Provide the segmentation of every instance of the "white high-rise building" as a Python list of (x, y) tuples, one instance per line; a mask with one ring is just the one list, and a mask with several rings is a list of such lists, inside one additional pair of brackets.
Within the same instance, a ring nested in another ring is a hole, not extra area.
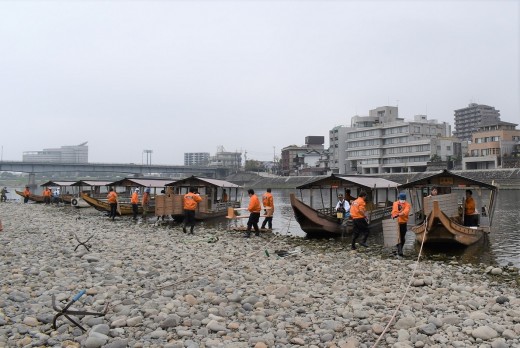
[[(450, 137), (451, 133), (451, 126), (445, 122), (440, 123), (435, 120), (428, 120), (426, 115), (416, 115), (413, 121), (406, 121), (398, 116), (398, 107), (384, 106), (369, 111), (369, 116), (353, 116), (351, 127), (339, 127), (335, 133), (336, 128), (332, 129), (332, 134), (338, 134), (338, 142), (340, 138), (346, 138), (344, 146), (338, 143), (338, 156), (332, 160), (337, 162), (338, 173), (355, 174), (371, 174), (426, 171), (427, 164), (433, 154), (437, 154), (438, 139)], [(344, 147), (345, 156), (339, 155)], [(344, 156), (345, 162), (340, 161)]]
[(53, 148), (45, 149), (41, 151), (27, 151), (23, 153), (23, 162), (40, 162), (63, 163), (88, 163), (88, 149), (87, 142), (83, 143), (78, 145), (72, 146), (63, 146), (59, 148)]

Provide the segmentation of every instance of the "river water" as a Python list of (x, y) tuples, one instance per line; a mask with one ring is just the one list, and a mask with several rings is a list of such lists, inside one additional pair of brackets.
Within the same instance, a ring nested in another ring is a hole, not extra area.
[[(498, 197), (498, 201), (493, 221), (492, 231), (487, 237), (474, 245), (465, 248), (439, 249), (423, 249), (424, 258), (443, 260), (456, 260), (467, 263), (495, 265), (506, 265), (511, 263), (520, 268), (520, 190), (500, 190)], [(295, 190), (273, 190), (272, 192), (275, 203), (275, 214), (273, 220), (274, 233), (300, 238), (304, 238), (306, 234), (301, 229), (296, 221), (290, 203), (289, 194)], [(391, 250), (383, 248), (383, 239), (382, 232), (371, 233), (368, 241), (372, 249), (379, 249), (383, 255), (390, 256)], [(408, 232), (406, 240), (405, 253), (407, 258), (413, 258), (418, 255), (419, 245), (415, 243), (415, 238), (412, 232)], [(202, 223), (209, 227), (224, 228), (228, 220), (213, 220)], [(334, 243), (343, 243), (346, 250), (350, 250), (350, 236), (335, 239)], [(9, 189), (8, 200), (19, 200), (19, 196), (14, 193), (14, 189)], [(312, 243), (327, 243), (331, 241), (312, 241)], [(256, 190), (259, 197), (265, 190)], [(247, 206), (248, 200), (247, 197), (241, 206)], [(240, 219), (240, 224), (245, 224), (247, 219)]]

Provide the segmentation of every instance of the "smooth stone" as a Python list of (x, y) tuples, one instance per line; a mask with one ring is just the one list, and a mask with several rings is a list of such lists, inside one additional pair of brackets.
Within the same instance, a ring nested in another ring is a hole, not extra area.
[(498, 336), (498, 333), (493, 329), (488, 326), (480, 326), (472, 331), (471, 334), (474, 338), (479, 338), (483, 340), (489, 340)]

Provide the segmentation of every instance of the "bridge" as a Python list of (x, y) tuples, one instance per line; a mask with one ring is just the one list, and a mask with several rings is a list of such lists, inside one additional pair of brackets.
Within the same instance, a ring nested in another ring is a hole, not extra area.
[(170, 165), (155, 165), (149, 164), (139, 165), (131, 163), (129, 164), (107, 163), (63, 163), (41, 162), (17, 161), (0, 161), (0, 171), (5, 171), (29, 173), (29, 183), (32, 184), (36, 173), (110, 173), (125, 174), (138, 177), (149, 176), (153, 173), (154, 175), (174, 177), (185, 177), (193, 175), (219, 179), (227, 176), (232, 172), (232, 168)]

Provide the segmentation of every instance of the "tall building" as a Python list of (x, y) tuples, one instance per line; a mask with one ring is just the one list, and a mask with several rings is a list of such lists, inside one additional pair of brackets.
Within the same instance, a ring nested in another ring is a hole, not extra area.
[(192, 152), (190, 153), (184, 153), (184, 165), (187, 166), (208, 166), (209, 164), (210, 158), (210, 154), (205, 152)]
[(41, 151), (29, 151), (23, 152), (23, 162), (40, 162), (63, 163), (88, 163), (88, 149), (87, 142), (83, 143), (78, 145), (72, 146), (63, 146), (59, 148), (54, 148), (44, 149)]
[(329, 131), (329, 147), (330, 159), (329, 166), (332, 173), (343, 174), (351, 172), (351, 168), (347, 167), (349, 163), (346, 159), (346, 144), (347, 134), (352, 128), (344, 126), (337, 126)]
[(398, 107), (384, 106), (369, 111), (369, 116), (353, 116), (351, 128), (342, 130), (346, 133), (346, 163), (338, 163), (339, 168), (344, 167), (347, 174), (371, 174), (409, 172), (418, 172), (425, 171), (433, 154), (437, 154), (438, 146), (442, 147), (438, 150), (439, 156), (452, 156), (450, 152), (445, 150), (448, 145), (439, 143), (436, 139), (449, 137), (451, 133), (451, 126), (445, 122), (439, 123), (435, 120), (428, 120), (426, 115), (416, 115), (413, 121), (406, 121), (398, 116)]
[(473, 133), (477, 131), (481, 124), (486, 124), (500, 121), (500, 112), (493, 107), (481, 104), (471, 103), (465, 108), (455, 110), (455, 130), (453, 135), (462, 141), (471, 141)]

